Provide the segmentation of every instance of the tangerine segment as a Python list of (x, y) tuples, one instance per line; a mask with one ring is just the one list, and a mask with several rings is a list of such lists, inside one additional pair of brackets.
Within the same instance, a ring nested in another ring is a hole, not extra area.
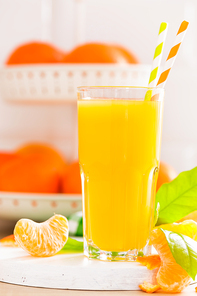
[(67, 218), (61, 215), (55, 215), (43, 223), (37, 223), (31, 220), (27, 219), (21, 219), (15, 224), (14, 234), (16, 241), (19, 246), (30, 254), (34, 256), (45, 257), (54, 255), (61, 250), (67, 241), (68, 237), (68, 222)]
[(195, 287), (195, 291), (197, 292), (197, 287)]
[(160, 286), (158, 285), (153, 285), (145, 281), (144, 282), (144, 283), (140, 285), (139, 286), (140, 289), (145, 292), (149, 293), (153, 293), (159, 290), (160, 288)]
[(11, 247), (18, 247), (18, 246), (15, 239), (14, 235), (13, 234), (8, 236), (7, 236), (1, 239), (0, 242), (2, 245), (8, 247), (6, 246)]
[(148, 255), (150, 256), (137, 257), (137, 262), (138, 262), (145, 266), (150, 270), (152, 270), (156, 268), (159, 268), (161, 265), (161, 260), (159, 255)]
[(163, 290), (167, 292), (176, 293), (181, 292), (184, 288), (188, 286), (191, 281), (190, 277), (184, 269), (178, 264), (176, 262), (171, 252), (164, 234), (161, 229), (157, 228), (159, 229), (154, 229), (151, 233), (150, 240), (160, 256), (161, 260), (161, 265), (159, 269), (156, 277), (158, 284), (162, 289)]

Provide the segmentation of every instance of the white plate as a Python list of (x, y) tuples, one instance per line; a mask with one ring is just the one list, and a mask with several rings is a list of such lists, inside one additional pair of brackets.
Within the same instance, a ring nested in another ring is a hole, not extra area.
[(80, 194), (46, 194), (24, 193), (18, 193), (0, 192), (0, 218), (2, 219), (17, 220), (23, 218), (28, 218), (32, 219), (36, 221), (43, 221), (51, 217), (54, 213), (63, 215), (67, 217), (76, 212), (82, 210), (82, 198)]
[(150, 73), (150, 66), (141, 64), (126, 64), (124, 65), (116, 64), (46, 64), (44, 65), (29, 65), (5, 66), (0, 69), (0, 90), (2, 98), (6, 100), (18, 102), (22, 101), (31, 102), (62, 102), (71, 101), (76, 102), (77, 98), (77, 86), (87, 85), (92, 86), (96, 85), (101, 86), (112, 85), (110, 86), (120, 85), (147, 86)]
[[(0, 247), (0, 277), (1, 281), (13, 284), (28, 286), (58, 289), (91, 290), (139, 290), (139, 285), (145, 281), (156, 285), (156, 276), (158, 269), (150, 270), (136, 262), (102, 262), (99, 260), (89, 260), (81, 253), (65, 253), (50, 257), (34, 257), (29, 255), (23, 250), (19, 248), (12, 248)], [(45, 295), (56, 295), (60, 293), (47, 291)], [(102, 296), (108, 294), (103, 292)], [(5, 295), (7, 293), (1, 293), (1, 295)], [(72, 294), (68, 292), (67, 296)], [(81, 292), (83, 293), (81, 295), (89, 294)], [(189, 295), (195, 295), (191, 292)], [(92, 295), (97, 294), (93, 292)], [(76, 295), (75, 291), (73, 294)], [(112, 295), (116, 293), (111, 293)]]

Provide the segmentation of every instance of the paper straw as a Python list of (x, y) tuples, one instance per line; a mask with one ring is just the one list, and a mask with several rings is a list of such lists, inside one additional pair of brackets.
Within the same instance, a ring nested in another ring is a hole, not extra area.
[(165, 64), (164, 67), (164, 69), (160, 76), (158, 81), (157, 84), (160, 88), (164, 88), (169, 74), (172, 67), (174, 63), (177, 56), (178, 51), (183, 40), (185, 36), (189, 23), (190, 22), (184, 21), (183, 21), (180, 26), (177, 34), (175, 40), (174, 44), (170, 51)]
[(148, 85), (150, 86), (148, 87), (155, 87), (157, 83), (157, 80), (156, 80), (159, 67), (160, 66), (163, 52), (163, 49), (164, 43), (166, 39), (167, 29), (168, 25), (166, 22), (162, 22), (160, 26), (157, 42), (157, 44), (155, 50), (154, 55), (151, 72)]
[[(157, 83), (157, 76), (162, 57), (164, 44), (165, 43), (168, 25), (166, 22), (162, 22), (160, 25), (160, 27), (158, 36), (157, 43), (154, 54), (153, 61), (152, 65), (151, 72), (148, 85), (150, 87), (155, 87)], [(150, 89), (149, 91), (147, 91), (145, 96), (145, 100), (150, 100), (151, 98), (152, 93)]]

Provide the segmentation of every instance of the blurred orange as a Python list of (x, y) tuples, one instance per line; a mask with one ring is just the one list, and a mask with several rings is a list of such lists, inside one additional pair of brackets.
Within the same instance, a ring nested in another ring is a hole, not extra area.
[(0, 191), (21, 192), (44, 193), (56, 193), (60, 192), (61, 177), (66, 167), (66, 163), (62, 156), (54, 149), (48, 145), (36, 143), (30, 143), (20, 148), (15, 152), (16, 158), (13, 159), (0, 167)]
[(122, 47), (117, 45), (113, 45), (98, 43), (88, 43), (77, 47), (68, 54), (66, 54), (62, 62), (67, 63), (135, 63), (133, 64), (139, 63), (139, 61), (137, 57), (126, 49)]
[(67, 166), (66, 161), (60, 154), (60, 153), (55, 150), (55, 149), (48, 145), (39, 143), (30, 143), (23, 146), (16, 150), (16, 154), (19, 155), (26, 156), (35, 155), (39, 155), (45, 157), (49, 162), (54, 164), (54, 168), (59, 171), (60, 175), (61, 174), (65, 171), (66, 164)]
[(173, 167), (166, 163), (161, 161), (160, 164), (158, 177), (156, 191), (165, 183), (169, 183), (170, 182), (175, 178), (176, 178), (178, 174), (177, 173)]
[(33, 155), (24, 156), (20, 158), (11, 161), (5, 165), (0, 168), (0, 191), (17, 192), (40, 193), (58, 193), (60, 185), (60, 178), (58, 170), (54, 167), (54, 163), (51, 163), (47, 157), (40, 155)]
[(0, 168), (10, 161), (14, 160), (15, 159), (19, 158), (19, 156), (14, 153), (0, 152)]
[(73, 162), (75, 163), (70, 164), (65, 172), (65, 173), (62, 179), (62, 189), (63, 193), (67, 193), (80, 194), (82, 193), (81, 185), (81, 181), (79, 163), (77, 162)]
[(65, 54), (59, 49), (50, 44), (41, 42), (31, 42), (21, 45), (14, 50), (9, 57), (6, 63), (7, 65), (24, 64), (45, 63), (56, 63), (61, 62)]

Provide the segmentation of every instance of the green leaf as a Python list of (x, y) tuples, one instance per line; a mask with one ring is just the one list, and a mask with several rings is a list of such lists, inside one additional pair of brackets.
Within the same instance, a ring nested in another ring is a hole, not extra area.
[(158, 202), (155, 209), (154, 220), (153, 226), (154, 224), (153, 228), (155, 226), (158, 220), (160, 208), (160, 206), (159, 202)]
[(82, 211), (79, 211), (74, 213), (68, 217), (69, 229), (69, 234), (73, 236), (83, 236), (83, 218)]
[(66, 243), (60, 252), (65, 251), (79, 252), (83, 252), (83, 242), (78, 241), (69, 237)]
[(197, 242), (187, 236), (160, 228), (163, 232), (164, 233), (169, 246), (172, 254), (177, 264), (179, 264), (188, 274), (194, 281), (197, 274)]
[(172, 223), (177, 221), (194, 211), (197, 210), (197, 166), (194, 169), (180, 173), (179, 176), (169, 183), (163, 184), (158, 191), (156, 195), (156, 206), (159, 201), (160, 207), (159, 216), (156, 226), (163, 224)]

